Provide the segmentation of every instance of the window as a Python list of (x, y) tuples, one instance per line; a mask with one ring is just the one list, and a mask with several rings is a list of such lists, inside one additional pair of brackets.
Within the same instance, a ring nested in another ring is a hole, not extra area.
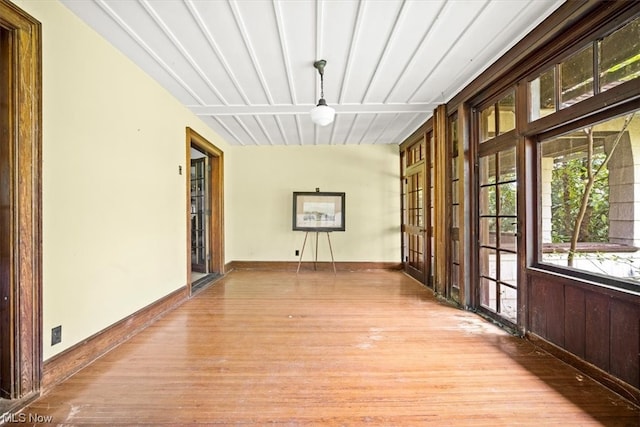
[(483, 109), (480, 113), (480, 141), (484, 142), (515, 129), (515, 92), (511, 91), (495, 103)]
[[(632, 21), (616, 31), (587, 45), (561, 62), (537, 76), (529, 84), (529, 121), (534, 121), (560, 110), (571, 106), (598, 93), (604, 92), (614, 87), (640, 76), (640, 17)], [(597, 70), (593, 65), (597, 63)]]
[(530, 112), (530, 121), (535, 120), (556, 112), (556, 110), (555, 67), (544, 72), (530, 83), (530, 95), (531, 99)]
[(570, 56), (570, 57), (559, 65), (560, 97), (560, 109), (565, 108), (594, 95), (593, 49), (591, 45)]
[(605, 91), (622, 83), (640, 76), (640, 17), (602, 40), (598, 44), (599, 60), (599, 77), (600, 91)]
[(634, 282), (640, 285), (640, 191), (640, 116), (640, 109), (600, 123), (594, 124), (545, 141), (540, 143), (539, 182), (539, 203), (541, 207), (539, 258), (541, 262)]

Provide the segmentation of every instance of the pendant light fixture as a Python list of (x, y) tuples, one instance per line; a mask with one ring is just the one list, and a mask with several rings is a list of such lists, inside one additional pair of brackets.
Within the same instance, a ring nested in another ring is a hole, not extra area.
[(326, 60), (319, 60), (314, 63), (314, 67), (319, 71), (321, 86), (320, 98), (316, 107), (313, 108), (310, 113), (312, 121), (316, 124), (321, 126), (325, 126), (333, 122), (335, 115), (335, 110), (331, 107), (328, 106), (324, 98), (324, 89), (323, 84), (324, 68), (326, 65)]

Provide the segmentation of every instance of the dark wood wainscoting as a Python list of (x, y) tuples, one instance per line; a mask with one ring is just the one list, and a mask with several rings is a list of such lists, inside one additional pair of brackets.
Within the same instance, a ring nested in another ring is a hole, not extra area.
[(640, 297), (613, 289), (577, 282), (568, 278), (535, 271), (529, 275), (528, 298), (529, 306), (528, 331), (535, 341), (545, 340), (556, 347), (571, 354), (563, 356), (556, 351), (556, 355), (575, 364), (582, 364), (581, 368), (589, 370), (592, 376), (600, 371), (600, 380), (636, 402), (640, 402), (640, 329)]

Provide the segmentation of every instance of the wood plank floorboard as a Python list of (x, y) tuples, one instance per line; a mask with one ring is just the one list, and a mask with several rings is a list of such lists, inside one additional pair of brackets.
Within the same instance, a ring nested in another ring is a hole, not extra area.
[(274, 425), (495, 426), (640, 426), (640, 409), (524, 340), (513, 336), (472, 313), (458, 310), (434, 299), (431, 291), (400, 272), (385, 271), (345, 273), (234, 271), (64, 382), (23, 410), (23, 416), (52, 417), (50, 425), (151, 425), (155, 426), (224, 425)]

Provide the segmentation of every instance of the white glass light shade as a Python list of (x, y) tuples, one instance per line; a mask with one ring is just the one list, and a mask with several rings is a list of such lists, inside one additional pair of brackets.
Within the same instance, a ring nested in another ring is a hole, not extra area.
[(320, 99), (318, 105), (312, 109), (310, 113), (312, 122), (316, 124), (321, 126), (325, 126), (333, 122), (335, 115), (335, 110), (331, 107), (327, 106), (323, 99)]

